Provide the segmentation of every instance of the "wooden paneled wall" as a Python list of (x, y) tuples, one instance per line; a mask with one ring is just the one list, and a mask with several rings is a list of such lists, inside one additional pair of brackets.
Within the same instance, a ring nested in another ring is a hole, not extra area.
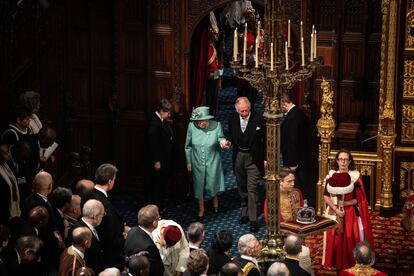
[(335, 119), (337, 123), (337, 128), (333, 148), (347, 147), (353, 150), (376, 151), (376, 139), (366, 142), (362, 142), (368, 138), (376, 135), (378, 118), (378, 101), (381, 40), (381, 1), (371, 0), (362, 1), (350, 0), (333, 1), (327, 0), (315, 0), (313, 8), (314, 19), (318, 32), (318, 55), (323, 57), (324, 65), (318, 69), (314, 86), (314, 103), (320, 103), (319, 94), (321, 77), (331, 80), (333, 89), (335, 93)]

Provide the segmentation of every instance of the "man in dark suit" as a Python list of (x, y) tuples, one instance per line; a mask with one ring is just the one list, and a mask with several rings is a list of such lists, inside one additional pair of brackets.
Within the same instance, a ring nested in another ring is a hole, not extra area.
[(243, 272), (243, 275), (250, 276), (260, 276), (261, 274), (259, 268), (257, 259), (256, 259), (259, 255), (261, 250), (261, 246), (259, 241), (251, 234), (245, 234), (239, 238), (238, 246), (238, 250), (240, 254), (240, 256), (235, 257), (233, 260)]
[(124, 234), (129, 228), (124, 225), (124, 220), (112, 203), (109, 199), (107, 193), (114, 187), (116, 176), (118, 170), (114, 165), (107, 163), (98, 166), (95, 175), (95, 186), (93, 190), (82, 198), (82, 203), (84, 203), (90, 199), (95, 199), (101, 202), (105, 209), (106, 214), (103, 218), (101, 224), (96, 229), (98, 233), (104, 253), (105, 264), (109, 267), (117, 267), (121, 269), (123, 265), (123, 259), (122, 252), (125, 240)]
[(28, 264), (35, 262), (37, 258), (37, 254), (39, 250), (43, 244), (41, 240), (36, 237), (32, 236), (24, 236), (19, 238), (16, 242), (15, 246), (7, 249), (1, 252), (1, 258), (6, 268), (8, 275), (19, 276), (34, 275), (38, 273), (30, 269), (33, 267)]
[(148, 126), (148, 146), (149, 144), (148, 152), (151, 170), (151, 181), (148, 187), (150, 196), (153, 202), (158, 205), (162, 209), (166, 203), (167, 199), (166, 193), (172, 169), (171, 167), (173, 144), (174, 141), (173, 132), (167, 121), (171, 114), (172, 110), (172, 105), (168, 100), (162, 99), (158, 107), (157, 111), (153, 114)]
[(158, 225), (158, 221), (160, 218), (159, 214), (158, 207), (154, 205), (148, 205), (141, 208), (138, 213), (138, 227), (133, 227), (129, 232), (125, 243), (124, 252), (126, 256), (130, 256), (142, 251), (149, 252), (146, 256), (150, 263), (150, 275), (153, 276), (164, 275), (164, 266), (158, 249), (153, 240), (152, 235), (152, 231), (156, 229)]
[(288, 268), (290, 272), (290, 275), (295, 276), (305, 276), (309, 275), (310, 276), (311, 274), (300, 266), (299, 259), (299, 254), (301, 253), (302, 249), (302, 239), (295, 235), (289, 235), (285, 240), (284, 246), (284, 250), (285, 250), (287, 255), (286, 256), (284, 262)]
[[(83, 216), (79, 221), (74, 224), (74, 229), (81, 227), (88, 227), (92, 234), (92, 242), (89, 249), (85, 252), (85, 260), (88, 265), (88, 267), (92, 268), (95, 272), (97, 274), (104, 270), (105, 266), (104, 261), (104, 257), (99, 235), (96, 229), (101, 223), (103, 218), (105, 215), (105, 210), (103, 205), (100, 201), (93, 199), (89, 199), (84, 205), (82, 211)], [(72, 244), (73, 240), (71, 232), (68, 237), (68, 244)]]
[(305, 181), (309, 181), (307, 174), (308, 166), (307, 165), (309, 156), (308, 155), (309, 149), (308, 145), (309, 141), (309, 133), (307, 119), (303, 112), (292, 102), (292, 96), (290, 92), (282, 94), (281, 104), (282, 102), (282, 109), (284, 113), (284, 118), (281, 124), (281, 152), (283, 164), (284, 167), (288, 167), (295, 173), (295, 184), (302, 192), (304, 199), (308, 199), (311, 204), (315, 203), (313, 192), (311, 190), (311, 185), (306, 183)]
[(54, 209), (55, 214), (53, 215), (57, 218), (56, 224), (56, 228), (59, 232), (62, 238), (65, 239), (67, 238), (69, 224), (64, 215), (65, 212), (71, 207), (72, 193), (70, 189), (63, 187), (58, 187), (53, 190), (50, 196), (50, 200)]
[(239, 221), (240, 224), (244, 224), (250, 221), (250, 232), (256, 232), (260, 229), (257, 219), (258, 184), (264, 174), (265, 146), (266, 134), (265, 136), (266, 127), (264, 119), (261, 114), (250, 112), (250, 101), (245, 97), (241, 97), (236, 100), (235, 107), (237, 112), (229, 119), (229, 139), (233, 145), (233, 165), (241, 200), (242, 216)]

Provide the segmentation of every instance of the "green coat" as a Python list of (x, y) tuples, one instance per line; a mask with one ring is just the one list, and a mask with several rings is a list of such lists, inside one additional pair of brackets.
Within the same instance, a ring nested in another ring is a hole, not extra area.
[(213, 120), (209, 120), (209, 124), (205, 130), (198, 127), (196, 122), (190, 122), (188, 126), (185, 147), (185, 151), (187, 163), (191, 165), (193, 178), (194, 192), (195, 198), (200, 199), (204, 198), (204, 193), (208, 196), (213, 197), (219, 192), (224, 191), (224, 178), (221, 158), (220, 153), (221, 148), (219, 142), (225, 139), (220, 123)]

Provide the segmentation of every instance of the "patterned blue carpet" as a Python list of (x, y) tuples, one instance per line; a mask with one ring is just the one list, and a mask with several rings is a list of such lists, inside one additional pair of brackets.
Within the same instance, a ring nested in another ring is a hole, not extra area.
[[(218, 214), (212, 212), (211, 202), (207, 201), (204, 223), (205, 227), (205, 240), (201, 247), (207, 249), (215, 232), (222, 229), (228, 229), (232, 231), (234, 236), (234, 241), (231, 253), (234, 257), (237, 251), (237, 242), (239, 237), (244, 234), (249, 233), (249, 224), (239, 225), (238, 221), (240, 217), (240, 204), (235, 177), (233, 173), (231, 159), (232, 153), (231, 149), (227, 151), (222, 151), (223, 168), (225, 176), (225, 192), (219, 195), (220, 210)], [(219, 95), (219, 99), (218, 113), (215, 119), (222, 123), (224, 133), (228, 133), (228, 124), (227, 119), (234, 110), (234, 105), (237, 95), (235, 84), (235, 79), (232, 70), (225, 68), (223, 78), (223, 86)], [(196, 201), (186, 202), (186, 203), (168, 208), (161, 212), (162, 219), (171, 219), (179, 223), (185, 231), (194, 217)], [(122, 195), (122, 198), (115, 197), (115, 203), (123, 215), (128, 225), (133, 226), (137, 226), (137, 213), (142, 203), (131, 195)], [(262, 214), (259, 218), (260, 230), (255, 236), (259, 239), (263, 239), (265, 235), (265, 226), (262, 220)], [(255, 106), (256, 111), (263, 111), (263, 107), (260, 97)], [(260, 185), (261, 198), (264, 199), (265, 192), (264, 183)], [(262, 211), (263, 207), (259, 205), (259, 210)]]

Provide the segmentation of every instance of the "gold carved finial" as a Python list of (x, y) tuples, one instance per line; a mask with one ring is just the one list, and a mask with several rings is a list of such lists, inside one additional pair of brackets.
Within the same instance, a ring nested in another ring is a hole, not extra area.
[(317, 121), (318, 134), (321, 138), (319, 146), (319, 179), (317, 185), (317, 191), (318, 195), (317, 202), (317, 214), (322, 216), (323, 210), (323, 203), (324, 179), (328, 172), (329, 168), (329, 162), (330, 146), (331, 140), (334, 135), (335, 121), (332, 116), (333, 112), (334, 97), (334, 93), (331, 89), (330, 83), (323, 78), (321, 85), (322, 95), (322, 100), (320, 110), (321, 114), (321, 118)]
[(333, 92), (330, 88), (330, 83), (328, 82), (323, 78), (323, 80), (321, 84), (321, 88), (323, 93), (322, 96), (322, 101), (320, 109), (322, 119), (323, 118), (328, 119), (332, 119), (333, 107)]

